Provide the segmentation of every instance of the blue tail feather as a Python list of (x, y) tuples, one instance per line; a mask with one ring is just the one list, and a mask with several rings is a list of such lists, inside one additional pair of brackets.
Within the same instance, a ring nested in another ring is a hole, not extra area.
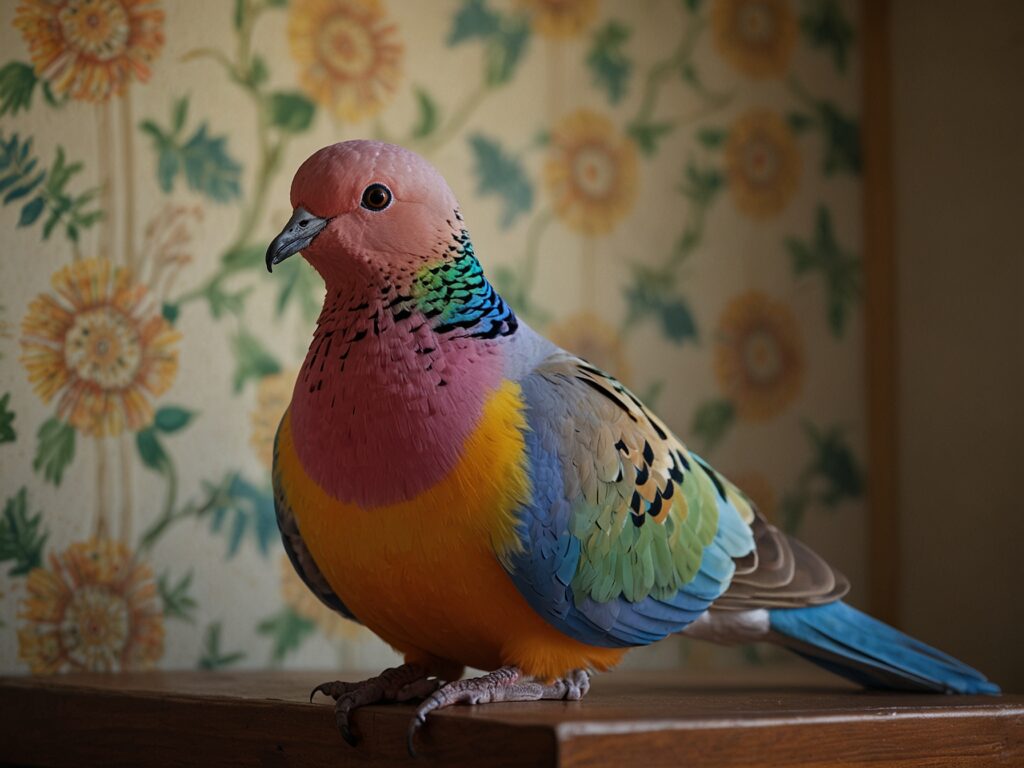
[(935, 691), (968, 694), (998, 694), (1000, 689), (971, 667), (857, 610), (841, 601), (825, 605), (790, 609), (774, 609), (770, 611), (771, 629), (788, 640), (787, 644), (791, 649), (829, 670), (868, 687), (897, 690)]

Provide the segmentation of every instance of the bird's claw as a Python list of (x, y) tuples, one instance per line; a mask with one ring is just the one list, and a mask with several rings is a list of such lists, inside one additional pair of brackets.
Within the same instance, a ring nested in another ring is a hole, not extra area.
[(407, 734), (407, 750), (411, 758), (415, 759), (419, 757), (414, 745), (414, 739), (417, 732), (425, 723), (425, 718), (417, 714), (412, 719), (409, 726)]
[(406, 664), (399, 667), (386, 670), (376, 677), (356, 683), (337, 681), (321, 683), (310, 692), (310, 702), (318, 692), (335, 699), (335, 721), (342, 738), (353, 747), (359, 743), (360, 736), (349, 719), (352, 712), (359, 707), (382, 702), (404, 701), (429, 695), (440, 685), (440, 681), (429, 677), (426, 670), (414, 664)]
[(349, 683), (341, 681), (332, 681), (319, 684), (310, 692), (309, 699), (311, 704), (316, 694), (320, 693), (330, 697), (337, 701), (339, 697), (343, 695), (359, 685), (359, 683)]
[(409, 726), (407, 734), (407, 748), (411, 757), (417, 757), (414, 745), (415, 734), (426, 722), (426, 717), (431, 712), (457, 704), (483, 704), (495, 702), (531, 701), (543, 699), (575, 701), (581, 699), (589, 691), (590, 673), (582, 669), (573, 670), (564, 677), (555, 680), (548, 684), (522, 678), (521, 670), (515, 667), (503, 667), (480, 677), (455, 681), (440, 686), (420, 704)]
[(359, 736), (345, 723), (338, 723), (337, 726), (342, 738), (352, 747), (356, 747), (360, 740)]

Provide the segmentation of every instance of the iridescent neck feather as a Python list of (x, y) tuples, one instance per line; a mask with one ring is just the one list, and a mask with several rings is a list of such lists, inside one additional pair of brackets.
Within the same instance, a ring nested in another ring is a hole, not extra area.
[(451, 470), (460, 457), (463, 442), (476, 425), (485, 401), (501, 382), (503, 366), (503, 339), (516, 333), (518, 324), (514, 314), (485, 278), (466, 232), (461, 230), (439, 255), (435, 252), (416, 269), (390, 269), (379, 264), (343, 286), (330, 285), (314, 336), (294, 389), (290, 415), (299, 459), (315, 481), (336, 498), (370, 507), (405, 501), (432, 486)]

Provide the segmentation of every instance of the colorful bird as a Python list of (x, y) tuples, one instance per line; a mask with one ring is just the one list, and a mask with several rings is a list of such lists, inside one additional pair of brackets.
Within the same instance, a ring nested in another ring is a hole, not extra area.
[[(580, 698), (588, 692), (590, 671), (610, 669), (632, 647), (650, 644), (676, 633), (723, 643), (776, 642), (870, 688), (993, 694), (999, 689), (978, 672), (841, 602), (849, 582), (809, 548), (770, 525), (739, 490), (686, 447), (657, 416), (613, 377), (550, 342), (520, 321), (484, 275), (454, 196), (439, 172), (412, 151), (374, 141), (350, 141), (322, 148), (301, 164), (291, 185), (292, 218), (267, 250), (267, 269), (300, 251), (327, 284), (323, 309), (275, 442), (273, 480), (279, 527), (290, 560), (309, 588), (329, 607), (362, 623), (402, 654), (406, 663), (360, 683), (327, 682), (316, 689), (335, 698), (337, 723), (346, 740), (356, 742), (348, 719), (353, 709), (373, 702), (420, 700), (409, 739), (431, 711), (455, 703)], [(493, 672), (460, 681), (465, 665)]]

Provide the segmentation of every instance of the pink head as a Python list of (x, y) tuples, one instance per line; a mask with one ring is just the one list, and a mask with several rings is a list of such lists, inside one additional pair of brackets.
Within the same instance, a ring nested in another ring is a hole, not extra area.
[[(310, 477), (335, 497), (373, 507), (411, 498), (450, 474), (488, 399), (503, 379), (504, 353), (498, 340), (516, 332), (517, 319), (484, 279), (457, 210), (457, 202), (441, 175), (417, 154), (399, 147), (372, 141), (350, 141), (323, 148), (307, 159), (295, 174), (290, 193), (295, 214), (267, 250), (267, 268), (300, 251), (328, 283), (322, 311), (288, 411), (297, 453)], [(451, 269), (432, 270), (445, 261)]]
[(291, 188), (292, 218), (267, 250), (267, 269), (299, 251), (316, 268), (328, 285), (360, 278), (372, 280), (379, 274), (390, 276), (413, 273), (424, 265), (441, 258), (453, 232), (458, 232), (458, 203), (441, 174), (418, 154), (398, 146), (375, 141), (355, 140), (330, 145), (315, 152), (297, 170)]

